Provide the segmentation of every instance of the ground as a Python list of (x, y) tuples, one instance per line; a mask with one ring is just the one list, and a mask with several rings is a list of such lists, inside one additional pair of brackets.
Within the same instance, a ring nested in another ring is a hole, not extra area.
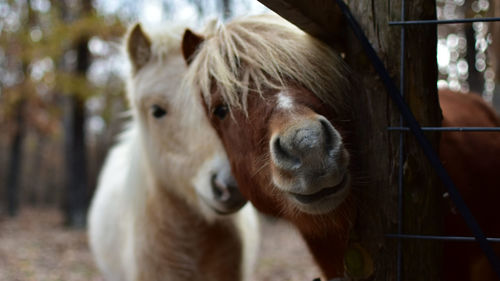
[[(86, 234), (84, 230), (71, 230), (62, 226), (62, 217), (59, 211), (54, 209), (42, 209), (24, 208), (17, 218), (12, 219), (8, 218), (0, 218), (0, 281), (104, 281), (99, 274), (94, 264), (87, 245)], [(299, 235), (289, 226), (283, 222), (264, 218), (261, 226), (263, 240), (254, 278), (255, 281), (310, 281), (319, 276), (319, 271), (313, 262)]]

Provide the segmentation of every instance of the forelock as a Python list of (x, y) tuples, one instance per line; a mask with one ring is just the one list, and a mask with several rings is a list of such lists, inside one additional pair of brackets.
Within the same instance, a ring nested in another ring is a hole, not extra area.
[(201, 91), (207, 105), (211, 105), (211, 91), (216, 90), (221, 94), (225, 103), (231, 107), (235, 107), (246, 112), (246, 99), (249, 91), (256, 91), (262, 96), (263, 89), (271, 89), (284, 90), (289, 82), (300, 84), (312, 92), (325, 102), (333, 106), (337, 106), (342, 101), (349, 84), (346, 75), (347, 69), (338, 55), (324, 44), (308, 35), (293, 25), (276, 15), (244, 16), (225, 25), (213, 21), (208, 24), (204, 32), (205, 40), (202, 44), (189, 68), (185, 82), (192, 91)]

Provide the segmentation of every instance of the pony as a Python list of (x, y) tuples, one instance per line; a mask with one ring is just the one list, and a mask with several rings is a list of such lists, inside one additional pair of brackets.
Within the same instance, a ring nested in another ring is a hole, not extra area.
[[(360, 143), (351, 121), (357, 119), (352, 109), (358, 92), (350, 71), (336, 52), (323, 43), (276, 15), (263, 15), (236, 19), (223, 26), (213, 22), (208, 25), (203, 36), (186, 29), (183, 40), (182, 47), (185, 59), (190, 65), (183, 87), (192, 94), (202, 96), (206, 114), (222, 141), (231, 163), (232, 170), (241, 192), (256, 208), (265, 213), (286, 219), (298, 228), (316, 262), (327, 279), (345, 280), (344, 257), (348, 246), (349, 232), (356, 216), (356, 202), (352, 191), (362, 184), (363, 173), (355, 168), (360, 166), (355, 145)], [(443, 162), (447, 163), (457, 161), (446, 149), (450, 149), (456, 133), (445, 133), (441, 142)], [(453, 120), (446, 116), (448, 95), (443, 93), (442, 103), (446, 126), (454, 126)], [(500, 141), (495, 138), (496, 146), (491, 152), (498, 156), (489, 163), (499, 163)], [(499, 190), (491, 185), (485, 189), (497, 195)], [(451, 170), (452, 177), (457, 174), (464, 174), (462, 170)], [(470, 166), (470, 159), (459, 159)], [(460, 182), (459, 189), (466, 188)], [(471, 173), (470, 178), (478, 176)], [(451, 110), (456, 114), (461, 111)]]
[(146, 34), (137, 23), (126, 36), (126, 51), (131, 64), (132, 72), (127, 85), (127, 96), (131, 106), (131, 120), (119, 141), (110, 151), (99, 177), (98, 186), (89, 211), (89, 244), (98, 267), (107, 280), (248, 280), (256, 257), (259, 236), (256, 212), (246, 201), (239, 192), (231, 172), (225, 152), (215, 132), (209, 125), (198, 100), (179, 91), (179, 86), (187, 67), (182, 57), (180, 48), (182, 28), (170, 28), (157, 34)]
[(207, 116), (221, 139), (231, 163), (231, 168), (242, 194), (261, 212), (286, 219), (297, 227), (316, 262), (327, 278), (344, 277), (344, 254), (347, 248), (348, 237), (355, 215), (355, 204), (350, 190), (353, 176), (349, 168), (352, 161), (348, 146), (348, 122), (351, 112), (347, 96), (351, 83), (346, 74), (348, 70), (338, 55), (324, 44), (314, 39), (293, 25), (275, 15), (239, 18), (221, 27), (214, 22), (207, 27), (204, 37), (187, 30), (184, 35), (182, 48), (185, 59), (190, 64), (183, 87), (192, 94), (201, 91)]

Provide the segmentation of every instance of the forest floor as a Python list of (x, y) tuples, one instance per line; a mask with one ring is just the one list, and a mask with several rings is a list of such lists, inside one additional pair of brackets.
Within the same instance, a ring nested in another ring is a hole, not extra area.
[[(57, 209), (24, 208), (15, 219), (0, 217), (0, 281), (104, 281), (95, 266), (88, 248), (85, 230), (74, 230), (63, 227), (61, 214)], [(295, 230), (284, 222), (263, 218), (261, 222), (262, 238), (261, 249), (253, 280), (258, 281), (310, 281), (319, 276), (319, 272), (300, 237)]]

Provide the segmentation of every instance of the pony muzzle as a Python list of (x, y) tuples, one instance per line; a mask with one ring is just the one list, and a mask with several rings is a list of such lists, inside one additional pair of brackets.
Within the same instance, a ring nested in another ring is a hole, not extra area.
[(227, 175), (224, 173), (212, 174), (210, 184), (213, 197), (213, 204), (210, 205), (217, 213), (222, 214), (227, 214), (236, 212), (240, 209), (245, 205), (247, 201), (240, 192), (234, 179), (231, 175)]
[[(306, 212), (315, 213), (320, 213), (327, 210), (332, 206), (338, 205), (347, 195), (351, 181), (348, 169), (349, 155), (343, 144), (341, 135), (325, 117), (316, 114), (310, 117), (306, 117), (289, 125), (281, 125), (282, 129), (273, 134), (269, 142), (272, 171), (272, 179), (275, 186), (280, 190), (287, 193), (290, 198)], [(333, 203), (328, 206), (328, 202)]]
[(328, 166), (333, 158), (337, 158), (343, 148), (342, 139), (339, 133), (326, 118), (320, 115), (315, 115), (314, 118), (306, 118), (302, 121), (284, 128), (281, 132), (276, 133), (271, 137), (270, 144), (271, 160), (276, 167), (282, 170), (290, 172), (299, 172), (303, 173), (307, 171), (313, 172), (319, 176), (328, 173)]

